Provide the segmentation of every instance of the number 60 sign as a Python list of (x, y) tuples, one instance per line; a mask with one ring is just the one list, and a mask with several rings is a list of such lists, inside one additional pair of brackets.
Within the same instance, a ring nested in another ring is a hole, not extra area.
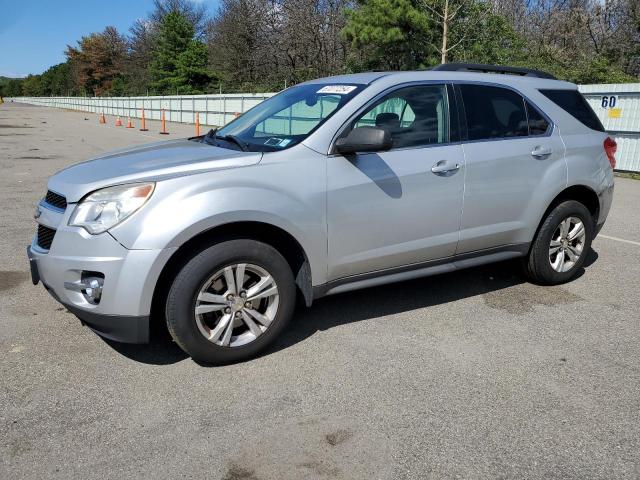
[(617, 97), (615, 96), (603, 96), (601, 100), (601, 106), (604, 108), (615, 108), (617, 101)]

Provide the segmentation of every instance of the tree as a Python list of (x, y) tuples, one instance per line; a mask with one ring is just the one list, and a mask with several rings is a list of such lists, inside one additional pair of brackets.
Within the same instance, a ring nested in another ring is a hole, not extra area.
[(192, 26), (194, 30), (194, 34), (199, 38), (205, 35), (208, 20), (207, 16), (206, 7), (203, 3), (191, 0), (154, 0), (154, 8), (149, 17), (149, 23), (156, 25), (160, 25), (168, 14), (173, 13), (178, 13), (188, 21)]
[(68, 46), (66, 54), (74, 72), (75, 83), (79, 91), (89, 92), (95, 95), (101, 95), (110, 92), (114, 79), (122, 74), (126, 52), (126, 39), (118, 33), (115, 27), (108, 27), (101, 33), (94, 33), (84, 37), (78, 42), (78, 47)]
[(4, 77), (0, 77), (0, 97), (17, 97), (22, 95), (22, 79)]
[[(267, 10), (267, 26), (262, 31), (260, 40), (266, 50), (261, 56), (266, 57), (270, 62), (278, 64), (280, 68), (274, 71), (279, 81), (286, 80), (291, 84), (321, 76), (333, 75), (344, 71), (348, 42), (339, 34), (346, 24), (342, 11), (348, 4), (343, 0), (275, 0), (272, 8)], [(264, 71), (269, 72), (267, 64)]]
[[(422, 0), (421, 4), (432, 14), (432, 18), (439, 27), (440, 33), (438, 42), (431, 44), (440, 56), (440, 63), (447, 63), (449, 52), (460, 47), (467, 38), (471, 38), (471, 32), (482, 35), (482, 31), (475, 28), (478, 24), (482, 23), (490, 13), (489, 9), (485, 4), (481, 5), (475, 0)], [(452, 29), (461, 30), (456, 33), (458, 38), (454, 41), (450, 41), (453, 34)]]
[[(262, 68), (262, 62), (266, 62), (271, 53), (264, 50), (265, 31), (268, 27), (267, 16), (268, 12), (263, 1), (257, 0), (222, 0), (216, 18), (209, 24), (207, 34), (207, 42), (209, 51), (210, 65), (221, 72), (222, 80), (227, 88), (234, 89), (242, 89), (244, 85), (257, 85), (267, 83)], [(278, 71), (279, 67), (278, 62), (271, 60), (271, 68)]]
[(160, 24), (157, 39), (157, 46), (153, 53), (153, 58), (150, 69), (152, 82), (152, 87), (156, 92), (167, 93), (179, 92), (184, 93), (201, 93), (213, 77), (207, 69), (208, 55), (206, 45), (199, 41), (194, 39), (194, 27), (183, 14), (173, 10), (165, 16)]
[(220, 74), (226, 89), (243, 90), (281, 89), (284, 85), (335, 74), (344, 73), (349, 42), (340, 33), (346, 22), (343, 12), (350, 0), (223, 0), (215, 18), (209, 25), (207, 43), (209, 47), (211, 64)]
[(517, 52), (522, 49), (522, 43), (514, 30), (508, 24), (504, 18), (493, 13), (489, 4), (475, 0), (418, 0), (416, 4), (408, 0), (367, 0), (356, 9), (348, 13), (349, 22), (343, 33), (352, 40), (352, 46), (369, 59), (361, 64), (370, 68), (415, 69), (439, 63), (446, 63), (449, 59), (489, 63), (494, 62), (501, 63), (510, 61), (518, 57)]
[(42, 96), (44, 93), (40, 76), (36, 75), (29, 75), (22, 80), (22, 95), (27, 96)]
[(153, 60), (153, 53), (155, 46), (158, 28), (156, 24), (149, 20), (137, 19), (129, 30), (128, 51), (125, 62), (125, 71), (123, 72), (126, 79), (127, 88), (133, 93), (140, 94), (145, 93), (149, 86), (151, 80), (150, 71), (150, 65)]
[(150, 89), (156, 93), (195, 93), (211, 91), (273, 91), (292, 84), (319, 77), (355, 71), (378, 69), (400, 70), (425, 68), (442, 62), (459, 61), (521, 66), (546, 70), (559, 78), (581, 83), (638, 81), (640, 77), (640, 2), (636, 0), (221, 0), (217, 13), (209, 20), (203, 2), (194, 0), (154, 0), (153, 9), (146, 18), (137, 20), (124, 38), (112, 27), (82, 38), (75, 47), (67, 47), (67, 62), (52, 67), (42, 74), (14, 80), (0, 78), (0, 94), (21, 95), (23, 90), (35, 95), (96, 94), (124, 95), (145, 93)]
[(176, 67), (176, 76), (174, 77), (173, 84), (182, 93), (190, 94), (197, 93), (203, 93), (206, 86), (210, 83), (214, 76), (207, 67), (208, 59), (208, 52), (207, 47), (203, 42), (196, 40), (192, 40), (186, 49), (178, 57)]
[(176, 73), (178, 57), (187, 49), (193, 38), (194, 34), (194, 29), (191, 23), (180, 13), (176, 11), (172, 11), (163, 18), (159, 28), (156, 47), (153, 54), (153, 58), (150, 69), (152, 83), (150, 84), (154, 90), (159, 93), (163, 93), (170, 92), (175, 87), (177, 72)]
[(74, 92), (75, 88), (72, 76), (71, 67), (68, 61), (51, 67), (41, 75), (42, 95), (64, 96)]
[(520, 65), (526, 62), (525, 42), (504, 16), (493, 13), (490, 5), (485, 2), (464, 2), (456, 17), (450, 26), (445, 61), (454, 61), (506, 65)]
[(366, 68), (381, 68), (397, 70), (418, 68), (433, 63), (433, 51), (431, 47), (433, 22), (429, 14), (420, 5), (419, 0), (361, 0), (357, 7), (346, 11), (347, 23), (342, 32), (351, 43), (351, 47), (359, 54), (355, 65)]

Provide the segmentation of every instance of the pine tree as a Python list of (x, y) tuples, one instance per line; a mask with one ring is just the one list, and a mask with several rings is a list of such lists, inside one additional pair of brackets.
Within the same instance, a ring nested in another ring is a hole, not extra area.
[(178, 88), (181, 93), (189, 94), (196, 93), (203, 93), (204, 88), (212, 80), (213, 76), (211, 72), (207, 69), (208, 51), (207, 47), (203, 42), (196, 40), (192, 40), (185, 51), (178, 56), (176, 68), (176, 75), (172, 80), (174, 83), (174, 87)]
[(175, 88), (180, 87), (178, 67), (179, 58), (188, 48), (192, 42), (195, 33), (192, 25), (180, 12), (173, 11), (164, 16), (160, 25), (157, 40), (157, 45), (154, 51), (150, 71), (152, 81), (151, 86), (155, 93), (175, 93)]
[(346, 38), (351, 41), (352, 47), (359, 55), (354, 68), (378, 68), (398, 70), (417, 68), (425, 64), (432, 63), (431, 58), (436, 55), (429, 47), (432, 25), (429, 13), (419, 5), (418, 0), (367, 0), (359, 3), (357, 7), (346, 12), (348, 21), (343, 31)]

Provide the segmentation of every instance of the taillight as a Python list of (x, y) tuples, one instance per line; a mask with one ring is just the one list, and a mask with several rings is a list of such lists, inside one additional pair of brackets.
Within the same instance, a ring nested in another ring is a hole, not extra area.
[(615, 140), (610, 137), (607, 137), (604, 142), (604, 149), (610, 163), (612, 169), (615, 168), (616, 164), (615, 154), (617, 149), (617, 144)]

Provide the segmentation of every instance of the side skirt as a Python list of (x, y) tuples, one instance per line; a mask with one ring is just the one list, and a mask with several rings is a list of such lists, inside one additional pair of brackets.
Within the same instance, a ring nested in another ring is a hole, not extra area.
[(329, 295), (386, 284), (445, 273), (524, 256), (528, 253), (530, 243), (508, 245), (471, 252), (435, 260), (361, 274), (355, 275), (334, 280), (323, 285), (313, 287), (313, 298), (317, 299)]

